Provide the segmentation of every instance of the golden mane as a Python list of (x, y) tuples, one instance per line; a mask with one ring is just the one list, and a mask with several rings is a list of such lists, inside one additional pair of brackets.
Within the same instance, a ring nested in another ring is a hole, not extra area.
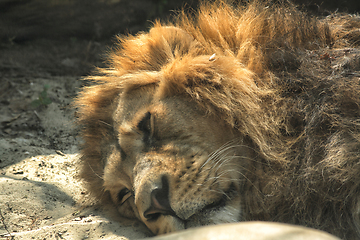
[[(202, 4), (198, 14), (193, 18), (183, 12), (174, 23), (163, 24), (156, 22), (149, 33), (141, 33), (135, 36), (118, 37), (119, 45), (117, 49), (110, 54), (110, 68), (98, 70), (103, 76), (90, 77), (90, 79), (103, 83), (112, 89), (114, 84), (119, 88), (135, 87), (148, 84), (148, 79), (143, 78), (136, 81), (126, 75), (147, 71), (162, 71), (164, 78), (156, 80), (160, 87), (159, 94), (167, 95), (178, 94), (182, 91), (189, 94), (210, 112), (216, 112), (233, 126), (240, 125), (244, 134), (251, 134), (261, 148), (271, 156), (270, 147), (266, 141), (262, 136), (270, 134), (277, 134), (276, 125), (277, 117), (262, 114), (263, 109), (260, 105), (263, 99), (272, 94), (273, 89), (267, 86), (274, 76), (268, 69), (269, 60), (268, 55), (280, 48), (288, 48), (305, 47), (311, 50), (330, 43), (332, 39), (327, 25), (319, 23), (298, 11), (292, 5), (282, 9), (275, 6), (269, 7), (265, 4), (256, 1), (246, 6), (231, 7), (223, 1), (218, 1), (214, 4)], [(276, 155), (275, 159), (279, 160), (280, 156)], [(212, 62), (210, 56), (215, 56)]]
[[(360, 138), (358, 121), (360, 113), (359, 85), (348, 81), (344, 78), (329, 79), (320, 63), (307, 59), (304, 52), (336, 46), (347, 32), (310, 17), (290, 5), (279, 5), (268, 2), (253, 1), (245, 6), (232, 6), (220, 0), (214, 3), (203, 3), (198, 12), (193, 16), (182, 11), (174, 22), (165, 24), (156, 22), (148, 33), (140, 33), (136, 36), (118, 37), (118, 47), (109, 54), (109, 68), (99, 69), (99, 74), (88, 78), (97, 83), (82, 90), (77, 102), (79, 108), (79, 121), (83, 128), (82, 135), (84, 139), (83, 160), (84, 167), (82, 177), (87, 181), (90, 191), (102, 197), (102, 179), (107, 140), (112, 138), (112, 116), (118, 95), (124, 90), (154, 84), (158, 86), (157, 94), (162, 97), (185, 94), (210, 114), (214, 114), (249, 138), (253, 144), (252, 148), (259, 154), (258, 159), (264, 163), (262, 180), (257, 176), (249, 177), (255, 185), (247, 187), (252, 193), (245, 202), (245, 208), (250, 220), (258, 219), (291, 222), (320, 228), (350, 239), (353, 233), (346, 233), (347, 228), (357, 229), (349, 214), (356, 208), (355, 192), (360, 192), (359, 145)], [(341, 190), (336, 191), (318, 183), (320, 178), (325, 179)], [(321, 89), (330, 91), (332, 96), (321, 96)], [(161, 72), (161, 78), (152, 78), (152, 72)], [(306, 96), (309, 92), (320, 99), (312, 99)], [(311, 219), (307, 216), (311, 211), (316, 217)], [(322, 193), (315, 197), (314, 192)], [(314, 118), (320, 122), (314, 123)]]

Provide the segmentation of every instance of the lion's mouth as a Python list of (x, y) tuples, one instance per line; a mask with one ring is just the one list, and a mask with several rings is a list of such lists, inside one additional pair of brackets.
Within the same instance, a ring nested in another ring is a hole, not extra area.
[(224, 194), (220, 200), (207, 205), (200, 211), (200, 213), (203, 212), (211, 211), (215, 211), (225, 206), (228, 199), (229, 198), (225, 195)]
[(220, 200), (209, 204), (202, 208), (200, 211), (196, 212), (187, 218), (186, 219), (179, 216), (172, 210), (172, 211), (165, 210), (163, 211), (159, 211), (159, 209), (154, 210), (156, 211), (149, 210), (144, 214), (147, 219), (147, 221), (155, 221), (162, 215), (169, 215), (174, 217), (180, 220), (186, 224), (186, 222), (192, 221), (199, 216), (206, 214), (208, 212), (213, 212), (218, 210), (226, 206), (226, 204), (228, 196), (224, 195)]
[(211, 218), (216, 218), (215, 216), (219, 213), (226, 210), (224, 210), (228, 204), (238, 193), (234, 184), (232, 183), (231, 183), (229, 188), (224, 193), (219, 200), (213, 202), (204, 206), (201, 210), (196, 212), (192, 215), (186, 219), (184, 219), (178, 218), (184, 222), (185, 229), (186, 228), (212, 224), (218, 221), (215, 221), (217, 220)]

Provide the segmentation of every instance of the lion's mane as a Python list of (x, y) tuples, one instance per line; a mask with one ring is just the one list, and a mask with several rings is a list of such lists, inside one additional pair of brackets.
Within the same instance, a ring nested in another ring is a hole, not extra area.
[[(226, 122), (249, 139), (257, 156), (245, 187), (244, 212), (246, 220), (266, 220), (293, 223), (325, 230), (345, 239), (360, 238), (358, 217), (360, 184), (360, 82), (354, 71), (360, 71), (359, 65), (349, 63), (334, 65), (327, 52), (349, 45), (351, 33), (360, 26), (359, 20), (332, 17), (321, 21), (309, 17), (291, 5), (280, 5), (270, 2), (262, 3), (255, 1), (245, 6), (232, 6), (220, 1), (210, 4), (203, 3), (198, 13), (193, 15), (182, 12), (174, 22), (165, 24), (157, 22), (148, 33), (140, 33), (135, 36), (118, 37), (119, 45), (109, 55), (109, 68), (99, 69), (99, 74), (88, 78), (97, 83), (83, 90), (77, 101), (84, 142), (82, 178), (87, 182), (88, 189), (98, 198), (105, 198), (102, 179), (108, 140), (113, 137), (112, 120), (115, 100), (124, 89), (135, 88), (156, 82), (164, 97), (179, 94), (187, 94), (210, 114), (214, 114), (222, 121)], [(163, 79), (132, 78), (136, 73), (150, 74), (155, 71), (162, 71)], [(209, 59), (205, 64), (203, 58)]]

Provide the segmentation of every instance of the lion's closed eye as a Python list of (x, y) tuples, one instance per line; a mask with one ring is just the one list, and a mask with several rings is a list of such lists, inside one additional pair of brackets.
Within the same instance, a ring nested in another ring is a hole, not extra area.
[(145, 144), (145, 145), (149, 146), (153, 144), (154, 130), (154, 116), (149, 112), (147, 112), (138, 124), (137, 127), (143, 134), (143, 140)]
[(123, 204), (131, 197), (132, 193), (129, 189), (125, 188), (123, 188), (118, 194), (118, 201), (121, 206)]
[(138, 124), (137, 128), (144, 133), (150, 135), (152, 132), (152, 124), (151, 120), (152, 116), (150, 112), (147, 112), (145, 115)]

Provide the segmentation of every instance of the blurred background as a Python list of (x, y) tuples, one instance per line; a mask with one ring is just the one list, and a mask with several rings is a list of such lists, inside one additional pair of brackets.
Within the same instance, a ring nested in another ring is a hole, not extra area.
[[(101, 66), (103, 61), (103, 54), (111, 44), (116, 34), (135, 34), (139, 31), (146, 30), (150, 27), (155, 19), (170, 19), (179, 9), (184, 8), (190, 11), (198, 7), (199, 0), (65, 0), (0, 0), (0, 77), (7, 74), (14, 74), (14, 68), (19, 75), (24, 69), (28, 75), (36, 69), (36, 73), (45, 72), (52, 75), (87, 75), (94, 66)], [(360, 0), (293, 0), (301, 9), (318, 16), (325, 16), (335, 12), (345, 12), (353, 14), (360, 11)], [(236, 2), (245, 2), (248, 0), (237, 0)]]

